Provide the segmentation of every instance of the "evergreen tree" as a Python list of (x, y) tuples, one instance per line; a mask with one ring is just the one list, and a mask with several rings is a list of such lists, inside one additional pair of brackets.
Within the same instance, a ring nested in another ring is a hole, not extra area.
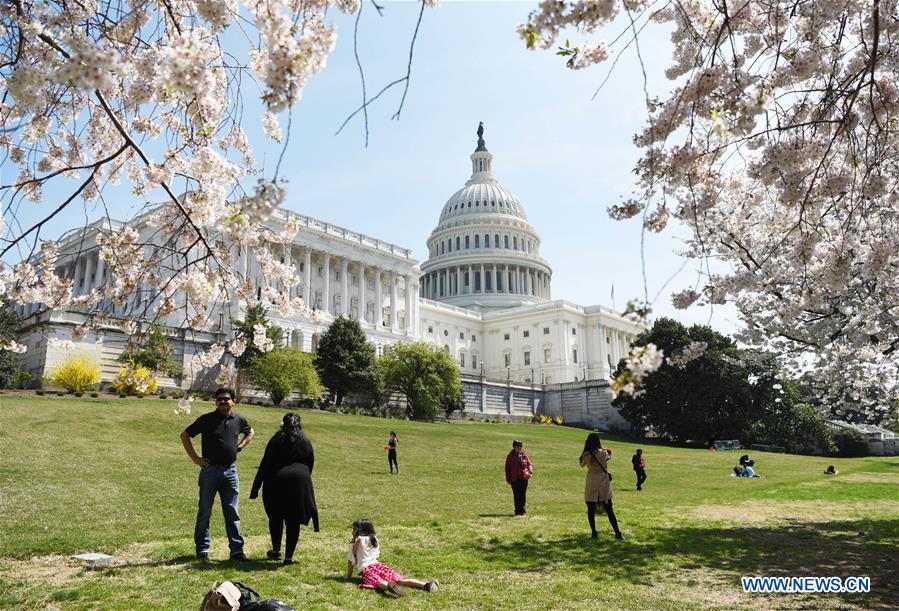
[(266, 327), (266, 335), (273, 343), (275, 349), (281, 346), (283, 331), (280, 327), (270, 324), (266, 314), (266, 308), (260, 303), (247, 308), (245, 319), (232, 322), (233, 332), (235, 340), (242, 340), (246, 342), (246, 347), (243, 353), (234, 359), (238, 369), (242, 370), (248, 368), (254, 359), (265, 353), (253, 344), (254, 338), (254, 326), (259, 325)]
[(375, 348), (367, 339), (358, 321), (342, 317), (335, 319), (320, 339), (315, 360), (315, 364), (322, 382), (335, 398), (336, 405), (340, 405), (347, 394), (355, 392), (371, 392), (374, 386), (375, 377), (374, 372)]

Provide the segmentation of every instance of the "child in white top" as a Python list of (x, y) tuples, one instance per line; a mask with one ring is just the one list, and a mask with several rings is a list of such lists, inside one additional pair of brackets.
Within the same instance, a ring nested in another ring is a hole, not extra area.
[(348, 553), (347, 580), (351, 579), (354, 567), (363, 579), (363, 583), (358, 587), (386, 590), (399, 597), (405, 596), (405, 592), (400, 585), (426, 590), (430, 593), (436, 592), (439, 584), (436, 579), (426, 582), (418, 580), (405, 578), (389, 567), (378, 561), (379, 553), (378, 541), (372, 523), (368, 520), (360, 519), (353, 522), (353, 536)]

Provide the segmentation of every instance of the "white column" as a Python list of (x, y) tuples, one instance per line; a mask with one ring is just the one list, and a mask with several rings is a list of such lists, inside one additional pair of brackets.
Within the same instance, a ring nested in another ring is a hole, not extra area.
[(359, 298), (359, 311), (358, 320), (364, 325), (366, 318), (367, 307), (365, 291), (366, 287), (366, 267), (364, 263), (361, 262), (357, 263), (359, 279), (359, 288), (358, 292)]
[(396, 274), (395, 270), (391, 270), (389, 278), (390, 286), (390, 301), (391, 321), (390, 330), (397, 330), (397, 297)]
[(382, 326), (383, 319), (382, 314), (382, 285), (381, 287), (382, 279), (382, 270), (379, 268), (375, 268), (374, 274), (375, 290), (374, 317), (374, 324), (378, 327)]
[(413, 324), (412, 305), (413, 301), (412, 288), (412, 277), (408, 275), (405, 278), (405, 329), (407, 334), (411, 335), (413, 331)]
[(464, 284), (463, 283), (464, 278), (463, 277), (463, 272), (461, 267), (457, 265), (456, 272), (456, 295), (462, 295), (463, 291)]
[(307, 246), (304, 250), (304, 272), (303, 277), (304, 281), (303, 292), (303, 299), (307, 307), (311, 307), (310, 301), (311, 293), (312, 274), (311, 263), (311, 249)]
[[(285, 256), (285, 265), (290, 267), (292, 256), (292, 244), (287, 243), (283, 245)], [(295, 285), (291, 285), (293, 286), (285, 287), (287, 294), (288, 299), (292, 299), (295, 293)]]
[(498, 292), (497, 284), (498, 270), (498, 266), (495, 264), (493, 264), (492, 276), (493, 276), (492, 280), (493, 280), (492, 291), (494, 294)]
[(528, 296), (531, 294), (531, 273), (529, 268), (525, 268), (525, 292)]
[(102, 257), (99, 250), (97, 252), (97, 263), (96, 272), (97, 286), (101, 285), (103, 281), (103, 275), (105, 271), (105, 261)]
[(341, 265), (342, 284), (341, 291), (341, 315), (345, 317), (348, 315), (349, 309), (349, 292), (348, 269), (348, 261), (346, 257), (343, 257)]
[(85, 257), (84, 276), (83, 286), (80, 292), (84, 294), (90, 292), (92, 286), (91, 275), (93, 271), (94, 263), (93, 257), (91, 253), (87, 253), (83, 256)]
[(330, 288), (330, 254), (326, 253), (325, 252), (323, 262), (323, 302), (324, 306), (323, 308), (325, 312), (331, 313)]

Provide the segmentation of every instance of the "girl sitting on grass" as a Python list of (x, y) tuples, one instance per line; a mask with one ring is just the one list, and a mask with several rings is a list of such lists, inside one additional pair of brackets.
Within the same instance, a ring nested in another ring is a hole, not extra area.
[(352, 579), (354, 566), (364, 581), (358, 587), (388, 591), (398, 597), (405, 596), (405, 592), (400, 586), (402, 585), (428, 591), (430, 593), (436, 592), (439, 584), (435, 578), (427, 582), (405, 578), (386, 565), (377, 561), (379, 554), (379, 547), (373, 524), (368, 519), (358, 519), (353, 524), (353, 535), (348, 554), (347, 580)]

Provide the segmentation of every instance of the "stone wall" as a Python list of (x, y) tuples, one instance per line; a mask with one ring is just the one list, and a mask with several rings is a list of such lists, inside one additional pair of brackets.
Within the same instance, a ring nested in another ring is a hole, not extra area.
[(606, 431), (625, 431), (630, 429), (630, 425), (611, 404), (612, 396), (607, 380), (592, 380), (548, 385), (515, 383), (509, 380), (500, 380), (475, 376), (462, 376), (464, 412), (468, 414), (526, 416), (546, 415), (554, 418), (561, 416), (566, 424), (595, 428)]

